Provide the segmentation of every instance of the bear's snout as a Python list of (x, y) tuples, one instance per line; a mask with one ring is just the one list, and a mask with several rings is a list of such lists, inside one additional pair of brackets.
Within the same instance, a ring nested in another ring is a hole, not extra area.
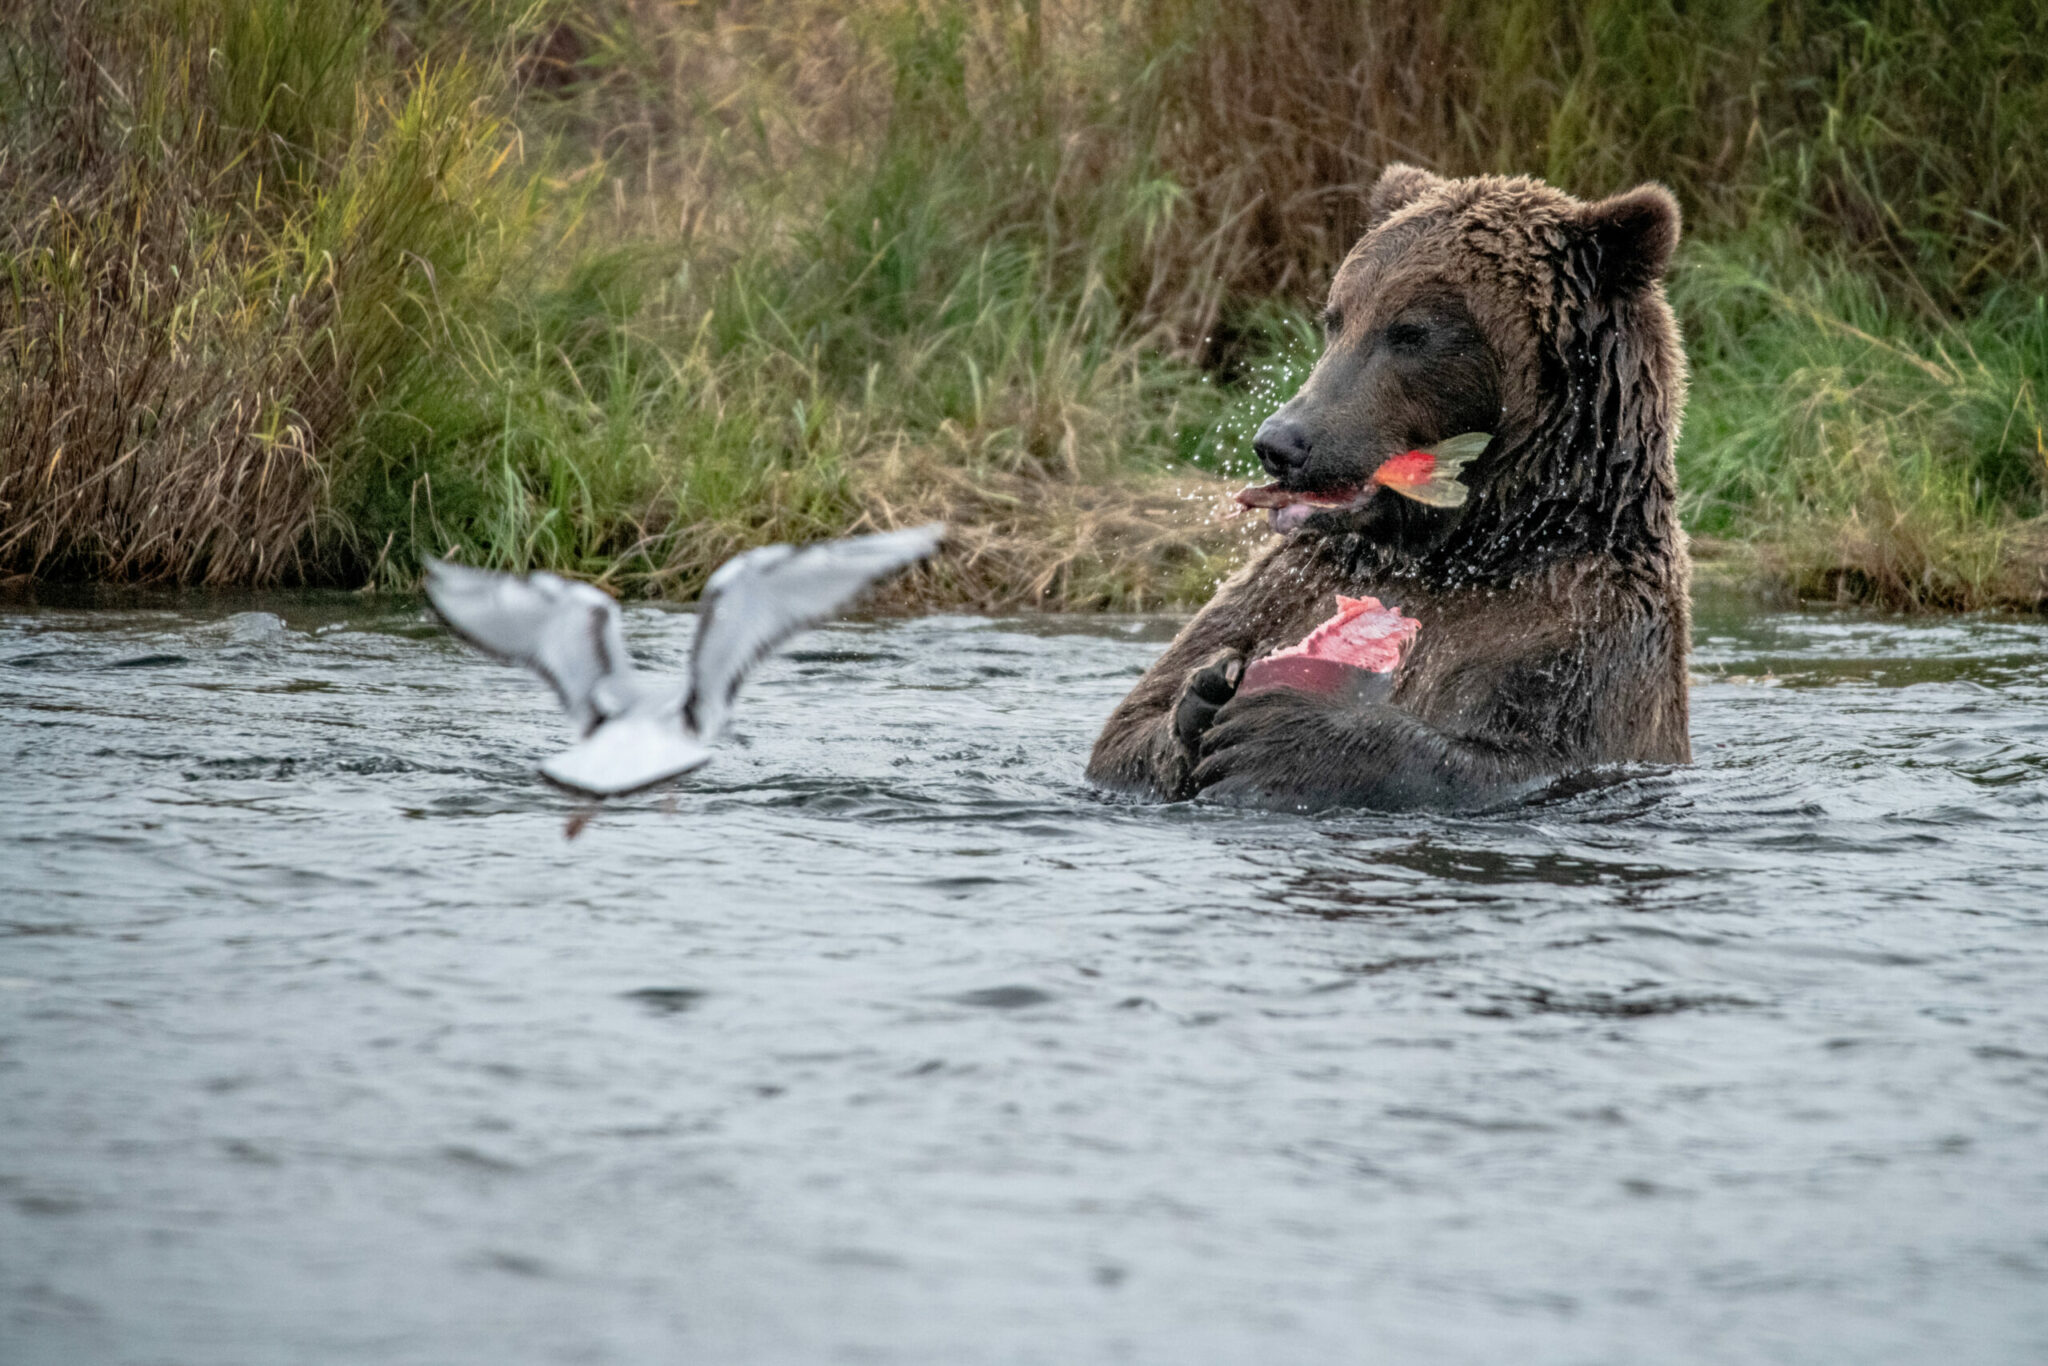
[(1296, 421), (1277, 412), (1265, 419), (1253, 438), (1253, 448), (1264, 468), (1276, 478), (1284, 481), (1297, 475), (1307, 466), (1310, 456), (1310, 442), (1305, 428)]

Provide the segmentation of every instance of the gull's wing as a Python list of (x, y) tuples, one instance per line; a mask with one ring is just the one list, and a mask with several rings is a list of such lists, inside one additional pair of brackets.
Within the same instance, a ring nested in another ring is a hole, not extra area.
[(600, 590), (544, 572), (520, 576), (466, 567), (427, 557), (426, 594), (449, 627), (473, 645), (503, 661), (527, 666), (552, 686), (577, 729), (587, 735), (599, 721), (628, 707), (639, 693), (623, 641), (618, 604)]
[(684, 712), (691, 729), (707, 743), (718, 734), (742, 679), (766, 654), (794, 634), (834, 614), (874, 582), (930, 556), (944, 537), (944, 524), (933, 525), (821, 543), (802, 549), (776, 544), (747, 552), (723, 564), (708, 580), (699, 611), (691, 671), (691, 696)]

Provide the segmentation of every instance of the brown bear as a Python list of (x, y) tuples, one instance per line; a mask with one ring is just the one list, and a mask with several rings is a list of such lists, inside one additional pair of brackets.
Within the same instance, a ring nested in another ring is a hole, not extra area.
[[(1651, 184), (1589, 205), (1530, 177), (1451, 179), (1393, 164), (1371, 190), (1368, 228), (1335, 275), (1325, 312), (1326, 350), (1300, 391), (1261, 426), (1253, 447), (1276, 482), (1267, 497), (1304, 496), (1270, 515), (1284, 537), (1222, 587), (1112, 714), (1094, 749), (1087, 776), (1104, 787), (1166, 799), (1209, 796), (1274, 807), (1479, 808), (1515, 799), (1558, 777), (1608, 764), (1688, 762), (1689, 554), (1676, 518), (1675, 442), (1685, 395), (1685, 356), (1660, 282), (1679, 237), (1679, 207), (1665, 188)], [(1408, 656), (1372, 695), (1328, 695), (1285, 688), (1234, 697), (1244, 663), (1300, 640), (1336, 609), (1336, 595), (1377, 597), (1422, 623)], [(1470, 431), (1494, 436), (1464, 473), (1470, 496), (1459, 508), (1428, 507), (1370, 482), (1387, 458)]]

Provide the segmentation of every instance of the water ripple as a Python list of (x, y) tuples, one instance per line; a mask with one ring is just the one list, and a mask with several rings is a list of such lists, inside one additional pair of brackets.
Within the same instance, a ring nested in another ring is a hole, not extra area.
[[(769, 664), (742, 700), (734, 743), (691, 782), (594, 809), (539, 782), (532, 766), (561, 736), (543, 689), (454, 645), (414, 608), (310, 593), (0, 615), (0, 1157), (0, 1336), (8, 1362), (223, 1362), (1353, 1360), (1367, 1341), (1406, 1361), (2019, 1361), (2046, 1357), (2048, 1059), (2047, 629), (2035, 622), (1700, 609), (1692, 767), (1601, 772), (1476, 819), (1336, 813), (1302, 817), (1109, 800), (1078, 781), (1094, 728), (1173, 632), (1173, 621), (944, 618), (831, 627)], [(690, 612), (632, 608), (635, 657), (677, 668), (696, 625)]]

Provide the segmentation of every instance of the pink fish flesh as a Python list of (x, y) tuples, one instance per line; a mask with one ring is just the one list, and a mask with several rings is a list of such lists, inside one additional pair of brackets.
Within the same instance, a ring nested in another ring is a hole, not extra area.
[(1337, 613), (1310, 632), (1299, 644), (1258, 659), (1246, 668), (1237, 692), (1241, 696), (1283, 687), (1318, 693), (1334, 692), (1353, 683), (1356, 672), (1386, 673), (1398, 668), (1421, 623), (1370, 597), (1357, 599), (1339, 596)]

